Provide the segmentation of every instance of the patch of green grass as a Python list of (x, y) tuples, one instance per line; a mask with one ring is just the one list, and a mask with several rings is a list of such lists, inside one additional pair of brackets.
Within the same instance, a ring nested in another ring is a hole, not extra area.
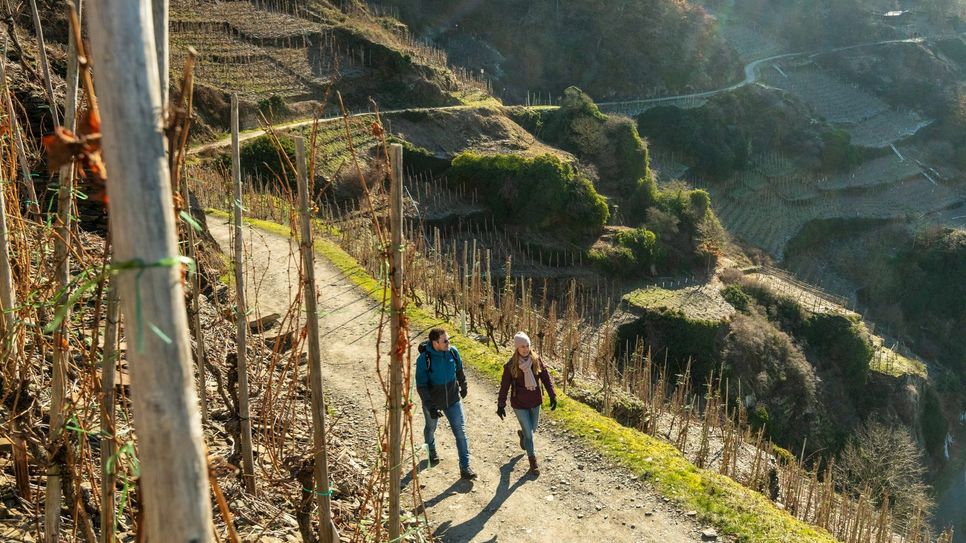
[[(687, 508), (697, 511), (700, 518), (741, 542), (754, 543), (832, 543), (837, 541), (824, 530), (807, 525), (785, 512), (778, 509), (764, 496), (742, 486), (731, 479), (695, 466), (670, 444), (624, 426), (580, 402), (567, 398), (562, 392), (558, 395), (563, 399), (558, 409), (546, 414), (560, 422), (571, 433), (652, 484), (656, 490)], [(483, 344), (458, 332), (458, 327), (439, 319), (420, 308), (410, 305), (407, 309), (410, 327), (428, 328), (440, 325), (448, 326), (454, 343), (458, 344), (464, 361), (493, 382), (498, 382), (510, 350), (495, 351)], [(378, 302), (382, 301), (381, 283), (372, 277), (347, 253), (331, 240), (319, 238), (315, 245), (317, 251), (339, 269), (347, 278), (372, 296)], [(287, 227), (264, 221), (248, 220), (249, 224), (282, 236), (291, 235)], [(211, 212), (217, 216), (228, 216), (223, 212)]]

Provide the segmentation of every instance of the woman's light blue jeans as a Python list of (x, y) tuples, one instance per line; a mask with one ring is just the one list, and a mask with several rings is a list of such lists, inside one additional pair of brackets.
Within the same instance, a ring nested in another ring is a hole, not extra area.
[(533, 434), (537, 429), (539, 419), (540, 405), (530, 409), (513, 409), (522, 429), (524, 440), (524, 445), (527, 452), (528, 456), (535, 456), (533, 438)]

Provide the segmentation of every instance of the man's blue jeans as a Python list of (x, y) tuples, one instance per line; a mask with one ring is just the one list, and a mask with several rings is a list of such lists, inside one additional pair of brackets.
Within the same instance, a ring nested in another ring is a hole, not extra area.
[[(469, 467), (470, 455), (464, 425), (465, 424), (461, 401), (458, 401), (449, 407), (441, 410), (450, 424), (456, 443), (459, 459), (459, 466), (461, 470)], [(424, 439), (430, 454), (434, 454), (436, 450), (434, 434), (437, 428), (438, 420), (431, 417), (429, 411), (423, 405), (423, 412), (425, 421), (424, 430)]]
[(540, 405), (530, 409), (513, 409), (522, 429), (524, 440), (524, 445), (527, 452), (528, 456), (535, 456), (533, 438), (533, 434), (537, 429), (539, 419)]

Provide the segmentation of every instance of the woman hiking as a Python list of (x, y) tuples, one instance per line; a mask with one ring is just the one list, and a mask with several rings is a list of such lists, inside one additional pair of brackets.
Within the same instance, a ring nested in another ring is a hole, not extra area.
[(515, 350), (509, 361), (504, 365), (502, 379), (498, 397), (498, 406), (497, 413), (501, 420), (506, 416), (506, 403), (508, 392), (510, 397), (510, 403), (520, 424), (519, 436), (521, 449), (527, 450), (531, 473), (539, 476), (539, 469), (533, 443), (533, 434), (537, 429), (540, 409), (543, 399), (542, 393), (538, 380), (543, 382), (550, 400), (550, 409), (555, 410), (557, 405), (556, 395), (552, 382), (546, 367), (537, 353), (531, 349), (531, 339), (523, 332), (518, 332), (514, 337)]

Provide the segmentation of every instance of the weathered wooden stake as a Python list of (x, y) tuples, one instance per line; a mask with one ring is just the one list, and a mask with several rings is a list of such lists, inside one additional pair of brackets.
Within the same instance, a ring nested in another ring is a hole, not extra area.
[(158, 70), (152, 16), (140, 3), (126, 0), (102, 0), (91, 4), (90, 36), (97, 65), (102, 121), (104, 157), (112, 182), (107, 183), (114, 245), (113, 262), (118, 271), (115, 277), (127, 329), (134, 346), (128, 349), (135, 427), (138, 439), (144, 519), (142, 533), (147, 541), (175, 541), (212, 542), (213, 535), (204, 441), (192, 381), (192, 365), (184, 296), (172, 205), (170, 179), (164, 150)]
[(307, 319), (306, 323), (307, 331), (315, 456), (314, 467), (315, 494), (320, 517), (320, 538), (323, 543), (331, 543), (339, 541), (339, 535), (331, 517), (331, 496), (327, 465), (327, 445), (325, 433), (325, 406), (322, 386), (320, 345), (318, 315), (316, 304), (316, 287), (314, 273), (314, 255), (310, 213), (311, 203), (308, 193), (308, 185), (304, 145), (304, 138), (295, 138), (301, 236), (299, 245), (303, 263), (303, 277)]
[(101, 443), (101, 524), (100, 543), (114, 543), (115, 474), (109, 465), (115, 452), (115, 421), (114, 417), (115, 407), (115, 370), (118, 359), (119, 305), (116, 288), (112, 280), (108, 293), (102, 366), (101, 433), (111, 432), (111, 435), (103, 435)]
[(231, 102), (232, 175), (235, 194), (234, 209), (234, 270), (236, 290), (237, 356), (239, 416), (241, 429), (243, 475), (246, 491), (256, 493), (249, 400), (247, 361), (247, 330), (248, 330), (243, 258), (242, 203), (243, 193), (240, 166), (238, 95), (232, 95)]
[(11, 371), (5, 373), (4, 379), (12, 379), (15, 374), (14, 367), (18, 360), (16, 343), (13, 336), (15, 318), (14, 309), (16, 302), (16, 293), (10, 264), (8, 232), (6, 219), (5, 192), (5, 181), (0, 178), (0, 352), (5, 355), (6, 365), (9, 364)]
[(169, 67), (170, 63), (169, 58), (169, 0), (151, 0), (152, 8), (159, 76), (160, 80), (159, 85), (161, 96), (163, 111), (167, 111), (169, 99)]
[[(57, 302), (66, 304), (69, 298), (70, 268), (69, 258), (73, 201), (72, 197), (74, 172), (73, 163), (60, 167), (59, 174), (57, 216), (54, 229), (56, 236), (54, 247), (54, 257), (56, 265), (55, 280), (62, 297)], [(68, 310), (63, 321), (54, 332), (54, 340), (49, 437), (52, 444), (60, 439), (65, 418), (63, 402), (66, 391), (65, 373), (70, 355), (67, 334)], [(61, 494), (61, 465), (55, 460), (49, 465), (45, 501), (45, 537), (48, 542), (59, 541)], [(67, 83), (64, 126), (67, 130), (75, 131), (78, 75), (77, 45), (72, 31), (69, 40)], [(55, 124), (60, 124), (45, 54), (43, 50), (44, 44), (35, 0), (31, 0), (31, 7), (37, 29), (41, 60), (50, 97), (51, 110)], [(73, 9), (68, 6), (68, 14)]]
[(403, 149), (401, 144), (392, 144), (390, 148), (391, 180), (390, 203), (391, 207), (390, 226), (392, 238), (390, 266), (391, 294), (391, 344), (389, 418), (390, 441), (389, 476), (389, 541), (398, 541), (401, 533), (400, 515), (401, 445), (402, 411), (402, 361), (405, 350), (399, 346), (409, 339), (404, 335), (400, 338), (403, 316), (403, 237), (402, 233), (403, 219), (403, 189), (402, 185), (403, 163)]
[(42, 69), (45, 81), (44, 82), (54, 126), (58, 126), (61, 124), (53, 89), (49, 65), (46, 52), (43, 32), (43, 28), (36, 3), (36, 0), (29, 0), (38, 46), (39, 61)]

